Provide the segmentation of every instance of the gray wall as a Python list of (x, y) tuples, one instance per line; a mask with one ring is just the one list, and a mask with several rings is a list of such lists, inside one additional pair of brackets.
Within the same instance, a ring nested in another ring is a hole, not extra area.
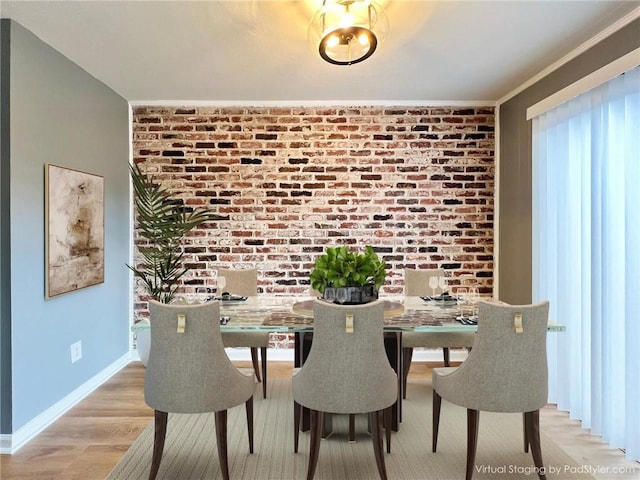
[[(2, 137), (2, 205), (3, 229), (1, 246), (2, 276), (2, 433), (12, 433), (128, 353), (129, 345), (129, 275), (125, 264), (128, 260), (130, 240), (129, 220), (128, 141), (128, 102), (15, 22), (2, 19), (3, 50), (2, 105), (3, 118), (2, 131), (9, 129), (8, 140)], [(49, 299), (45, 299), (45, 232), (44, 175), (46, 162), (103, 176), (105, 184), (105, 283)], [(82, 340), (83, 359), (73, 365), (70, 361), (70, 344)], [(10, 274), (5, 278), (5, 261), (10, 257)], [(5, 232), (7, 213), (10, 219), (9, 232)], [(12, 354), (8, 360), (4, 354), (7, 346)], [(4, 70), (8, 65), (10, 71), (7, 79)], [(9, 43), (5, 53), (5, 38)], [(9, 186), (9, 198), (4, 190)]]
[(640, 20), (636, 20), (501, 105), (499, 109), (500, 152), (498, 193), (499, 231), (498, 240), (499, 250), (496, 254), (498, 266), (499, 298), (510, 303), (519, 304), (531, 302), (532, 296), (532, 218), (532, 177), (531, 152), (532, 146), (531, 121), (526, 121), (526, 109), (532, 105), (640, 46)]
[(0, 23), (0, 433), (11, 431), (10, 407), (11, 403), (11, 372), (10, 365), (11, 361), (10, 322), (10, 291), (8, 287), (10, 283), (9, 200), (9, 123), (8, 108), (9, 90), (4, 88), (8, 84), (9, 74), (9, 31), (8, 24), (3, 19)]

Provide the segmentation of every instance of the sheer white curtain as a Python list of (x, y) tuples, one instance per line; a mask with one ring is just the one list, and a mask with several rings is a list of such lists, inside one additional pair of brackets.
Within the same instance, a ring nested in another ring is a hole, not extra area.
[(567, 326), (566, 333), (549, 334), (549, 401), (556, 404), (613, 447), (625, 449), (627, 459), (640, 461), (640, 66), (533, 119), (533, 300), (550, 299), (550, 318)]

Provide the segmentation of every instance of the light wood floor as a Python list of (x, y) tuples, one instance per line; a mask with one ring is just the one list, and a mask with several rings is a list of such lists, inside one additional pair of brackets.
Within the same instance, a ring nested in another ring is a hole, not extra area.
[[(145, 404), (143, 390), (145, 369), (141, 362), (132, 362), (13, 455), (0, 455), (0, 479), (8, 480), (103, 480), (133, 443), (153, 417), (153, 410)], [(293, 365), (288, 362), (269, 362), (269, 378), (291, 377)], [(237, 362), (236, 366), (251, 368), (250, 362)]]
[[(140, 362), (132, 362), (94, 392), (14, 454), (0, 456), (0, 479), (8, 480), (103, 480), (116, 464), (153, 417), (153, 411), (145, 404), (143, 396), (144, 368)], [(581, 429), (579, 423), (568, 420), (567, 415), (547, 406), (541, 413), (541, 429), (548, 435), (581, 465), (586, 463), (605, 468), (602, 473), (593, 475), (599, 480), (623, 480), (640, 478), (640, 464), (625, 461), (621, 452), (611, 449)], [(269, 378), (286, 378), (291, 376), (292, 364), (288, 362), (269, 362)], [(413, 362), (410, 375), (430, 376), (431, 365)], [(637, 470), (612, 474), (612, 468), (633, 468)], [(235, 363), (240, 367), (251, 367), (248, 363)], [(261, 396), (257, 393), (256, 401), (261, 401)]]

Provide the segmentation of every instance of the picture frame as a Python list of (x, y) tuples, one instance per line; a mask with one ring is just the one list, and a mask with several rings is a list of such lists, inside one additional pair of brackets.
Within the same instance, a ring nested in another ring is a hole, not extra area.
[(104, 282), (104, 177), (48, 163), (45, 167), (45, 235), (46, 240), (45, 269), (45, 297), (51, 298)]

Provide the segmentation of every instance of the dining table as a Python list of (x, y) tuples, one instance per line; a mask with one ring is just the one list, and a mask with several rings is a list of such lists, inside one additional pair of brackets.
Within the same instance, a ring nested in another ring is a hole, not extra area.
[[(313, 331), (313, 307), (316, 297), (296, 296), (258, 295), (247, 297), (234, 296), (226, 297), (211, 297), (207, 300), (220, 300), (220, 327), (222, 331), (263, 331), (294, 334), (295, 366), (300, 367), (304, 362), (311, 344), (309, 340)], [(392, 430), (397, 431), (402, 420), (402, 400), (403, 396), (402, 367), (402, 332), (448, 332), (477, 331), (477, 324), (473, 321), (461, 316), (461, 307), (458, 301), (449, 299), (442, 300), (438, 297), (390, 296), (381, 298), (384, 302), (384, 331), (385, 347), (391, 365), (398, 375), (398, 399), (392, 410)], [(548, 326), (548, 332), (560, 332), (565, 330), (565, 326), (551, 321)], [(132, 325), (132, 332), (140, 332), (151, 328), (147, 322)], [(330, 416), (324, 416), (328, 418), (324, 430), (326, 435), (330, 430)], [(303, 429), (309, 428), (306, 417), (303, 421)], [(501, 302), (490, 298), (481, 298), (485, 301)]]
[[(313, 332), (313, 303), (317, 298), (302, 296), (288, 296), (258, 295), (247, 297), (238, 297), (232, 296), (227, 299), (215, 297), (209, 299), (220, 300), (221, 331), (266, 331), (278, 333)], [(473, 321), (463, 323), (460, 313), (460, 306), (454, 301), (440, 301), (435, 297), (391, 296), (381, 298), (385, 305), (384, 332), (395, 332), (413, 331), (422, 332), (446, 332), (477, 331), (477, 326)], [(548, 332), (565, 331), (565, 326), (551, 321), (548, 325)], [(135, 323), (131, 328), (132, 332), (149, 330), (149, 324)], [(490, 298), (482, 298), (483, 301), (501, 302)]]

